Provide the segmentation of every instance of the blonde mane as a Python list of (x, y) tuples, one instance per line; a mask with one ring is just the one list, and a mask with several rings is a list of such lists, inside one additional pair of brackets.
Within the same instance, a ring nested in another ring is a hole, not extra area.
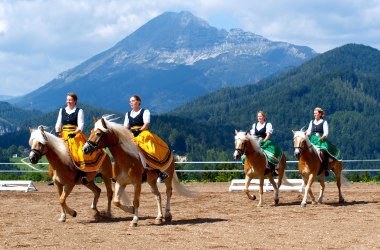
[(29, 141), (29, 145), (32, 146), (32, 141), (35, 140), (39, 141), (40, 143), (49, 147), (49, 149), (53, 151), (58, 157), (62, 162), (68, 165), (72, 163), (72, 162), (69, 151), (64, 141), (60, 138), (50, 133), (45, 131), (43, 135), (42, 131), (39, 129), (34, 129), (32, 133)]
[(95, 130), (99, 129), (104, 132), (108, 132), (108, 130), (112, 130), (119, 139), (122, 148), (124, 152), (133, 156), (137, 158), (139, 157), (139, 152), (137, 148), (137, 145), (134, 143), (133, 138), (130, 131), (124, 126), (120, 124), (114, 122), (109, 118), (112, 116), (103, 116), (107, 128), (104, 128), (101, 120), (98, 120), (95, 124), (94, 128)]

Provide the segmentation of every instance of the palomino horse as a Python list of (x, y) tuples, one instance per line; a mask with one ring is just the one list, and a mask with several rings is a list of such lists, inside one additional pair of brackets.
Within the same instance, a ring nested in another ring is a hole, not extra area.
[(265, 175), (267, 175), (269, 180), (272, 185), (274, 189), (274, 203), (276, 206), (279, 202), (279, 189), (282, 183), (289, 185), (293, 185), (288, 182), (284, 173), (286, 166), (286, 158), (283, 153), (281, 160), (279, 164), (278, 173), (278, 183), (275, 182), (271, 170), (266, 174), (267, 159), (260, 147), (259, 140), (258, 142), (257, 137), (251, 135), (246, 132), (239, 132), (235, 130), (235, 146), (234, 159), (239, 161), (244, 153), (246, 156), (246, 160), (244, 164), (245, 180), (245, 189), (244, 191), (250, 199), (255, 200), (256, 196), (252, 196), (249, 191), (249, 187), (251, 180), (255, 177), (259, 178), (259, 202), (257, 206), (261, 208), (262, 204), (263, 188)]
[[(106, 116), (98, 120), (94, 117), (95, 125), (88, 140), (82, 149), (85, 154), (90, 154), (96, 149), (108, 147), (114, 159), (114, 177), (116, 181), (114, 198), (113, 203), (124, 211), (134, 214), (130, 226), (137, 226), (138, 222), (138, 212), (141, 189), (142, 182), (146, 180), (150, 186), (151, 191), (155, 196), (157, 204), (158, 213), (154, 223), (161, 224), (163, 220), (161, 196), (157, 186), (157, 180), (158, 176), (156, 171), (145, 169), (142, 162), (136, 145), (132, 139), (131, 132), (125, 127), (110, 120)], [(180, 183), (174, 168), (174, 160), (165, 171), (169, 176), (165, 181), (167, 198), (166, 203), (165, 215), (164, 220), (169, 223), (172, 219), (170, 204), (172, 193), (172, 186), (179, 194), (191, 197), (193, 193)], [(133, 206), (129, 206), (121, 203), (121, 199), (124, 195), (126, 184), (132, 184), (134, 188)]]
[[(304, 182), (305, 187), (305, 191), (301, 206), (305, 207), (307, 203), (307, 195), (309, 194), (312, 200), (312, 204), (317, 204), (311, 188), (315, 178), (320, 170), (321, 164), (316, 148), (312, 145), (309, 139), (306, 135), (304, 131), (293, 131), (294, 137), (294, 153), (295, 157), (299, 160), (298, 164), (298, 168)], [(343, 167), (342, 161), (338, 161), (334, 159), (329, 162), (328, 168), (332, 170), (336, 176), (336, 180), (339, 193), (339, 202), (344, 202), (344, 198), (341, 191), (341, 181), (345, 179), (342, 175), (342, 171)], [(318, 199), (318, 203), (323, 203), (323, 196), (325, 188), (325, 176), (323, 170), (318, 177), (320, 184), (320, 194)]]
[[(31, 147), (31, 151), (29, 157), (30, 162), (34, 164), (38, 163), (38, 162), (44, 154), (49, 162), (49, 174), (58, 190), (59, 200), (61, 207), (61, 215), (58, 221), (65, 222), (66, 220), (66, 212), (73, 217), (77, 215), (76, 211), (71, 208), (66, 204), (66, 200), (76, 184), (80, 184), (81, 181), (77, 174), (77, 170), (70, 156), (67, 146), (63, 140), (50, 133), (46, 132), (42, 126), (39, 126), (37, 130), (30, 129), (31, 135), (29, 140), (29, 144)], [(95, 176), (100, 173), (104, 181), (107, 191), (107, 209), (104, 214), (107, 216), (111, 216), (112, 187), (112, 163), (109, 156), (107, 154), (99, 171), (100, 172), (90, 172), (86, 174), (89, 181), (88, 185), (86, 185), (94, 194), (94, 198), (91, 207), (94, 212), (94, 218), (97, 219), (101, 216), (97, 208), (98, 200), (100, 196), (101, 190), (94, 182)]]

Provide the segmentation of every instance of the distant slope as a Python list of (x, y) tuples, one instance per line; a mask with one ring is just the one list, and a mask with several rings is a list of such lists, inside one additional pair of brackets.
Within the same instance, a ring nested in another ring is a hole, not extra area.
[(42, 113), (41, 111), (31, 110), (25, 110), (14, 106), (7, 102), (4, 102), (0, 101), (0, 135), (11, 132), (15, 131), (20, 128), (20, 121), (24, 120), (28, 117), (30, 117), (34, 115), (38, 115)]
[(141, 96), (145, 107), (150, 109), (152, 113), (160, 113), (168, 111), (197, 97), (217, 90), (221, 88), (255, 83), (264, 78), (278, 73), (299, 65), (317, 55), (311, 48), (291, 44), (284, 42), (275, 42), (258, 35), (238, 29), (234, 29), (229, 31), (216, 29), (201, 19), (194, 16), (188, 12), (166, 12), (153, 19), (108, 50), (98, 54), (74, 68), (66, 71), (42, 87), (13, 102), (22, 108), (29, 108), (32, 102), (34, 108), (47, 112), (57, 108), (67, 92), (76, 92), (81, 101), (90, 105), (112, 110), (123, 112), (128, 108), (129, 97), (136, 94)]

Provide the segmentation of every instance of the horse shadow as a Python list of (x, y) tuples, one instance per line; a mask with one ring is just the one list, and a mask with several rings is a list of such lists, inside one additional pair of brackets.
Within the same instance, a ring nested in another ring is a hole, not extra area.
[[(332, 201), (330, 202), (324, 202), (321, 204), (320, 205), (325, 205), (335, 207), (341, 207), (350, 206), (361, 205), (372, 204), (376, 204), (380, 202), (376, 201), (351, 201), (347, 202), (347, 201), (341, 203)], [(301, 202), (301, 199), (300, 201), (296, 201), (285, 203), (280, 203), (275, 207), (281, 207), (296, 206), (300, 206)], [(308, 205), (311, 205), (311, 203), (309, 200)], [(273, 206), (275, 205), (270, 205)], [(320, 204), (316, 204), (318, 205)]]
[[(190, 219), (176, 220), (169, 222), (165, 222), (161, 224), (155, 225), (157, 224), (151, 224), (154, 225), (158, 226), (171, 225), (189, 225), (204, 224), (222, 222), (227, 221), (226, 219), (214, 218), (193, 218), (195, 219)], [(113, 217), (109, 218), (103, 217), (101, 218), (96, 220), (86, 221), (81, 223), (86, 224), (90, 224), (109, 223), (126, 222), (130, 222), (132, 219), (132, 217), (119, 217), (115, 218)], [(138, 220), (153, 220), (156, 218), (152, 216), (143, 216), (138, 218), (140, 219)]]
[(323, 203), (323, 204), (335, 207), (342, 207), (349, 206), (360, 205), (375, 204), (380, 203), (377, 201), (346, 201), (341, 203), (337, 202), (327, 202)]

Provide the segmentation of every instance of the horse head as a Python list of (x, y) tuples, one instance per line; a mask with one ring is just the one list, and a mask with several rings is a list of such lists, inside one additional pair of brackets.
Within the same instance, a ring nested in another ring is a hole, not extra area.
[(235, 150), (233, 156), (235, 161), (236, 160), (240, 160), (242, 155), (246, 152), (245, 151), (247, 145), (248, 139), (247, 134), (248, 136), (248, 132), (238, 132), (236, 129), (235, 131)]
[(82, 148), (83, 153), (86, 154), (91, 155), (94, 151), (98, 149), (107, 147), (108, 146), (107, 141), (107, 136), (108, 130), (105, 119), (102, 117), (99, 121), (95, 115), (94, 117), (94, 123), (95, 123), (94, 127), (91, 131), (90, 135), (88, 139)]
[(47, 150), (47, 149), (46, 145), (48, 140), (44, 130), (44, 126), (39, 126), (37, 130), (30, 129), (31, 137), (30, 135), (29, 143), (31, 150), (29, 155), (29, 159), (32, 164), (36, 164), (40, 160), (42, 156), (46, 154)]
[(293, 142), (294, 140), (294, 155), (299, 161), (300, 156), (304, 150), (305, 147), (307, 143), (307, 137), (305, 132), (303, 131), (293, 131), (292, 129), (292, 131), (294, 135)]

